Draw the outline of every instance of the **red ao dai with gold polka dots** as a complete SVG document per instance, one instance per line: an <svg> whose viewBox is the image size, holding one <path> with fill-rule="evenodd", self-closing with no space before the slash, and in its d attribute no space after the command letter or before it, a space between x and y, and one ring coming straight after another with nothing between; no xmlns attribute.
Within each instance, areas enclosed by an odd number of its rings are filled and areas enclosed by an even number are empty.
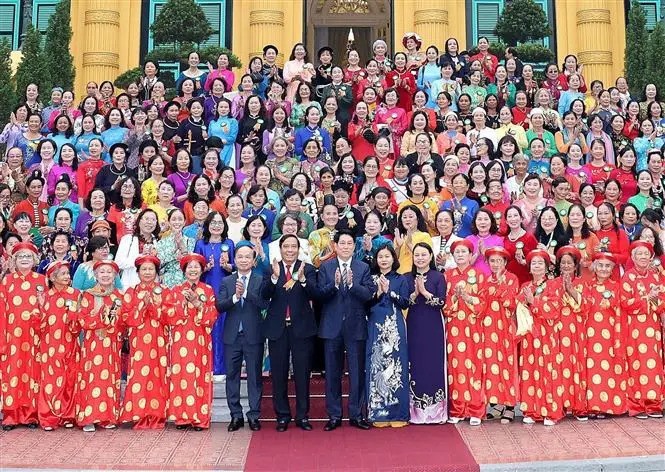
<svg viewBox="0 0 665 472"><path fill-rule="evenodd" d="M646 299L653 285L663 290L662 280L655 272L651 271L641 274L635 269L630 269L624 275L621 281L621 305L626 321L625 338L627 365L627 404L629 414L634 415L641 413L662 413L663 388L663 375L662 338L660 318L665 307L662 293L656 304Z"/></svg>
<svg viewBox="0 0 665 472"><path fill-rule="evenodd" d="M618 415L626 412L625 332L625 317L620 310L619 283L610 280L600 283L594 278L586 286L583 293L584 308L586 313L586 384L586 406L588 414L611 414Z"/></svg>
<svg viewBox="0 0 665 472"><path fill-rule="evenodd" d="M564 288L562 277L550 281L562 295L560 317L555 329L558 334L557 339L558 350L557 355L557 364L561 375L560 383L563 388L562 396L564 411L582 415L586 410L586 404L585 400L586 390L585 386L586 380L584 361L585 335L584 312L581 305L581 298L579 303L570 296ZM582 297L583 285L580 279L576 278L571 282L574 289Z"/></svg>
<svg viewBox="0 0 665 472"><path fill-rule="evenodd" d="M80 348L76 335L80 331L75 322L75 313L78 309L78 302L80 295L80 291L71 287L67 287L62 290L50 289L47 293L41 319L40 332L39 357L41 375L38 405L40 426L54 428L68 424L75 424L76 389Z"/></svg>
<svg viewBox="0 0 665 472"><path fill-rule="evenodd" d="M482 316L485 312L484 302L479 295L480 289L485 283L485 275L471 267L464 270L456 268L446 274L448 285L447 301L445 305L448 376L448 385L450 401L449 417L464 418L471 417L484 418L486 407L483 382L483 369ZM471 297L470 304L458 297L455 290L460 284Z"/></svg>
<svg viewBox="0 0 665 472"><path fill-rule="evenodd" d="M516 275L506 272L498 278L493 275L487 278L481 294L486 310L482 318L484 373L484 385L486 398L489 403L513 406L518 402L516 392L517 386L516 365L515 361L516 349L514 340L515 330L514 316L519 286L519 281Z"/></svg>
<svg viewBox="0 0 665 472"><path fill-rule="evenodd" d="M564 416L563 399L563 388L559 366L557 362L558 340L557 327L560 315L562 295L556 284L551 281L546 281L540 288L531 281L523 285L529 288L534 294L534 302L530 307L530 311L533 318L533 326L531 332L527 333L521 340L519 357L521 409L525 415L535 420L542 420L546 418L556 421ZM525 303L524 297L520 291L518 301Z"/></svg>
<svg viewBox="0 0 665 472"><path fill-rule="evenodd" d="M45 276L32 271L25 276L17 272L4 277L0 289L0 356L2 391L2 402L3 425L14 425L38 423L37 401L39 388L39 366L37 362L37 348L39 344L39 328L41 312L37 296L39 286L45 290L47 286Z"/></svg>
<svg viewBox="0 0 665 472"><path fill-rule="evenodd" d="M169 420L175 421L176 425L190 425L203 428L209 428L212 399L212 341L211 334L212 326L218 317L213 289L206 284L199 282L195 291L203 302L198 309L184 299L183 291L190 288L190 283L186 282L173 288L174 308L170 316L171 336L170 397L168 415Z"/></svg>
<svg viewBox="0 0 665 472"><path fill-rule="evenodd" d="M122 324L119 311L114 317L111 313L115 300L121 303L122 294L117 290L105 295L96 287L83 294L77 320L84 333L79 366L79 389L77 397L77 423L82 426L91 424L110 425L118 421L121 373L120 369Z"/></svg>
<svg viewBox="0 0 665 472"><path fill-rule="evenodd" d="M128 328L130 351L129 369L122 410L119 422L135 422L134 429L154 429L163 428L166 421L168 396L167 369L168 365L167 350L168 335L167 322L167 312L171 306L166 288L159 286L162 291L159 295L153 294L158 285L154 283L141 283L135 287L129 288L124 295L121 313L122 320ZM161 298L159 305L153 300L157 295Z"/></svg>

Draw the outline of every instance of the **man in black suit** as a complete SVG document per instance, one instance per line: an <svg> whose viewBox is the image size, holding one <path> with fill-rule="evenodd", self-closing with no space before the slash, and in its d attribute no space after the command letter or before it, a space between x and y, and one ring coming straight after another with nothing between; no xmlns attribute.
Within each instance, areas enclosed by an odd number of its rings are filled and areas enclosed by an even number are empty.
<svg viewBox="0 0 665 472"><path fill-rule="evenodd" d="M344 363L344 353L346 349L350 381L349 410L350 424L361 429L369 429L369 425L364 417L363 408L365 400L365 343L367 336L367 310L365 305L372 297L376 290L376 286L371 277L368 265L361 261L351 259L355 249L355 239L349 231L341 230L334 236L337 258L326 261L320 268L318 279L318 292L323 304L319 335L324 341L326 376L326 408L330 418L323 430L331 431L341 426L342 410L341 380Z"/></svg>
<svg viewBox="0 0 665 472"><path fill-rule="evenodd" d="M309 392L314 340L316 333L316 322L311 303L316 291L316 272L313 266L298 260L300 245L298 237L292 234L282 236L279 241L282 263L273 260L271 273L265 273L262 291L263 297L269 302L267 314L262 326L263 335L268 339L273 387L273 403L277 420L276 431L285 432L292 418L288 397L289 354L292 358L296 391L296 425L306 431L313 429L308 419L309 407Z"/></svg>
<svg viewBox="0 0 665 472"><path fill-rule="evenodd" d="M256 255L252 242L242 241L235 248L235 264L238 271L223 280L219 296L216 302L217 311L226 313L223 335L225 362L227 371L226 384L227 401L232 418L227 430L235 431L244 426L243 413L240 403L240 374L243 358L246 365L249 402L248 421L251 430L256 431L261 427L259 419L262 390L262 372L263 338L261 332L262 311L268 306L261 294L262 278L252 272Z"/></svg>

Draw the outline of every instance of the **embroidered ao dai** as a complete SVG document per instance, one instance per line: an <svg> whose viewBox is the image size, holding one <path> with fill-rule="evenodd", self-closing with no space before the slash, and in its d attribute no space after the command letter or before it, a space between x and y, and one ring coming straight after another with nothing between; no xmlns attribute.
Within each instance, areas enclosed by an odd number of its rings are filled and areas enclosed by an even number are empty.
<svg viewBox="0 0 665 472"><path fill-rule="evenodd" d="M368 337L366 345L366 379L368 398L368 420L375 423L398 422L409 422L409 367L406 332L406 325L402 310L409 306L407 279L391 271L386 277L390 282L389 292L373 300L368 321Z"/></svg>
<svg viewBox="0 0 665 472"><path fill-rule="evenodd" d="M431 269L425 275L425 289L434 295L428 303L422 295L410 299L407 320L407 339L410 370L410 422L420 424L432 424L443 423L448 419L445 375L446 363L444 324L441 311L446 295L446 281L441 273ZM407 274L408 291L412 294L415 289L415 277L411 274Z"/></svg>

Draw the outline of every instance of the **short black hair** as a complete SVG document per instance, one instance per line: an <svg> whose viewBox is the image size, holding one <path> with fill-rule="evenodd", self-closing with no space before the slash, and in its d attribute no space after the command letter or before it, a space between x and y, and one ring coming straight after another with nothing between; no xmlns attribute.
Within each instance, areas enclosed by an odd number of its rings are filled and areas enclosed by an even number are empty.
<svg viewBox="0 0 665 472"><path fill-rule="evenodd" d="M296 235L292 234L285 234L287 235L282 235L279 240L279 247L281 248L286 240L290 239L291 238L295 239L298 245L298 248L300 248L300 241L298 237Z"/></svg>
<svg viewBox="0 0 665 472"><path fill-rule="evenodd" d="M341 239L341 236L349 236L354 242L355 244L355 239L353 233L347 229L343 229L338 231L337 231L334 237L334 242L339 244L339 240Z"/></svg>

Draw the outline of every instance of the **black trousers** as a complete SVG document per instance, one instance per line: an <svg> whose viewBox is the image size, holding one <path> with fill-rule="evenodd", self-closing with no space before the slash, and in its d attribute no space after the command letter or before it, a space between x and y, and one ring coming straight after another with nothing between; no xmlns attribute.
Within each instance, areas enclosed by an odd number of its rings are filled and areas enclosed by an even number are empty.
<svg viewBox="0 0 665 472"><path fill-rule="evenodd" d="M273 405L277 420L289 421L292 419L288 395L289 354L292 357L296 395L296 420L308 419L310 403L310 376L312 369L312 363L314 344L314 337L298 339L293 334L292 326L287 326L279 338L268 342L273 386Z"/></svg>

